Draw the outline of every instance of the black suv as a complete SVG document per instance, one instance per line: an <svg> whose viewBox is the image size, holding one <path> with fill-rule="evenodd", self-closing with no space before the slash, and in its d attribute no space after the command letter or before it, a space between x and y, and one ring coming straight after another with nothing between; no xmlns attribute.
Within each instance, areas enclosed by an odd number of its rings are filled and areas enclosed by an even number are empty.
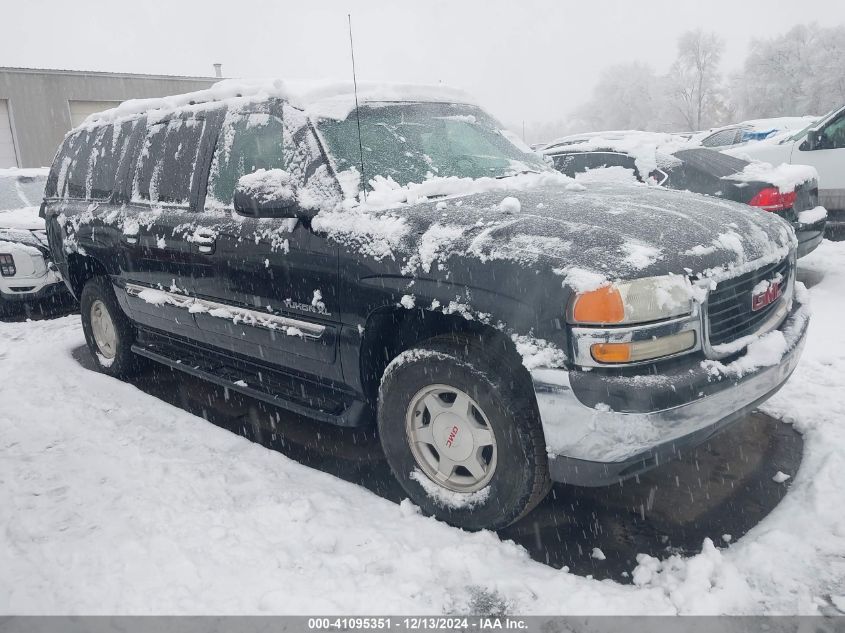
<svg viewBox="0 0 845 633"><path fill-rule="evenodd" d="M125 377L147 358L301 414L343 427L376 424L389 465L411 499L428 512L467 529L503 527L528 513L557 481L590 486L619 482L673 456L680 446L699 443L767 398L785 382L797 363L809 319L795 283L795 237L780 217L698 195L630 185L579 185L515 143L490 116L463 97L440 90L363 87L358 110L347 86L293 95L280 84L239 86L224 83L204 92L162 100L131 102L93 118L67 136L52 166L43 207L52 251L71 292L80 299L84 336L101 371Z"/></svg>

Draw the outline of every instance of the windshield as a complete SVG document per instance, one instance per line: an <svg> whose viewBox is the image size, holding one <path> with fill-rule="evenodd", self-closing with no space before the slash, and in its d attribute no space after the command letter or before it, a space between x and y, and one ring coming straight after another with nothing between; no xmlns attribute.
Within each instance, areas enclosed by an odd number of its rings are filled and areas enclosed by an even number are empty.
<svg viewBox="0 0 845 633"><path fill-rule="evenodd" d="M43 197L46 181L46 176L2 176L0 180L0 211L4 211L40 205Z"/></svg>
<svg viewBox="0 0 845 633"><path fill-rule="evenodd" d="M788 140L793 141L797 141L806 138L808 131L824 123L843 108L835 108L819 118L815 120L792 136L790 136Z"/></svg>
<svg viewBox="0 0 845 633"><path fill-rule="evenodd" d="M500 124L476 107L458 104L434 103L390 103L386 104L369 104L360 108L361 139L366 177L368 181L377 175L391 178L399 184L418 183L430 178L451 176L477 178L486 176L499 178L529 171L545 171L549 169L538 155L521 150L507 137ZM356 115L354 111L344 120L325 119L318 121L317 126L323 137L339 171L355 168L360 172L361 162Z"/></svg>

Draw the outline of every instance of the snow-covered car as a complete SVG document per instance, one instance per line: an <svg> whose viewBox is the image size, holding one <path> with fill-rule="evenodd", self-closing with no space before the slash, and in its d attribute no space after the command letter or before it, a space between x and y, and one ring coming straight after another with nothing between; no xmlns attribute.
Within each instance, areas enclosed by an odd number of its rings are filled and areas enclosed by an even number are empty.
<svg viewBox="0 0 845 633"><path fill-rule="evenodd" d="M500 528L524 516L546 495L553 481L593 486L615 483L661 463L745 415L783 385L797 364L809 321L802 287L795 281L797 241L784 221L725 200L638 185L578 182L557 172L511 136L467 95L441 87L358 85L357 98L349 84L325 85L307 92L283 84L224 81L205 91L163 99L134 101L92 117L65 138L51 170L44 207L52 253L81 308L83 330L97 368L114 377L130 375L140 356L327 423L346 426L376 425L391 470L411 500L425 512L468 529Z"/></svg>
<svg viewBox="0 0 845 633"><path fill-rule="evenodd" d="M797 116L793 117L779 117L750 120L727 126L712 129L691 135L692 144L721 150L752 142L766 140L803 129L817 121L819 117L809 116Z"/></svg>
<svg viewBox="0 0 845 633"><path fill-rule="evenodd" d="M795 134L775 138L726 150L730 154L744 159L764 161L773 164L785 163L807 165L814 167L818 173L819 197L821 205L827 208L830 214L828 227L841 231L845 226L845 107L839 107Z"/></svg>
<svg viewBox="0 0 845 633"><path fill-rule="evenodd" d="M8 312L24 302L34 302L65 294L65 287L50 257L44 222L38 215L48 173L48 169L1 169L0 174L0 313Z"/></svg>
<svg viewBox="0 0 845 633"><path fill-rule="evenodd" d="M778 215L791 224L798 240L798 258L802 257L816 248L824 237L827 213L818 203L818 187L815 170L807 166L785 165L775 168L770 165L750 162L705 148L677 149L684 146L671 137L660 134L636 133L624 136L594 137L579 143L569 143L545 149L541 153L552 160L557 170L580 181L625 178L678 190L685 190L740 202Z"/></svg>

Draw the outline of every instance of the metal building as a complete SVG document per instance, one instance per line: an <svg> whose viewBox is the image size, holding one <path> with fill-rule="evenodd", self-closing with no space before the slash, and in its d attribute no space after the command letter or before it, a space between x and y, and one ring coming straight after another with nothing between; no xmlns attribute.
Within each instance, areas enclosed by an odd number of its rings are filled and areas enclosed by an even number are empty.
<svg viewBox="0 0 845 633"><path fill-rule="evenodd" d="M193 77L62 70L0 67L0 167L30 167L49 166L60 142L68 131L83 121L89 114L112 107L118 103L133 98L157 97L203 89L219 80L214 77Z"/></svg>

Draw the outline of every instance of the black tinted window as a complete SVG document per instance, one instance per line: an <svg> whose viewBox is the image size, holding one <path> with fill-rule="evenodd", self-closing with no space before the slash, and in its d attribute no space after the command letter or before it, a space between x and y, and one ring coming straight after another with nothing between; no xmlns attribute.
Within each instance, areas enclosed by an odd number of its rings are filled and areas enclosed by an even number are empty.
<svg viewBox="0 0 845 633"><path fill-rule="evenodd" d="M137 124L137 121L128 121L116 127L111 125L101 128L96 140L90 161L91 171L88 183L90 187L86 197L94 199L106 199L110 197L115 180L116 172L123 156L127 149L131 134Z"/></svg>
<svg viewBox="0 0 845 633"><path fill-rule="evenodd" d="M260 169L286 168L283 150L283 124L281 118L265 113L251 113L249 114L230 114L218 139L210 171L206 205L211 206L230 206L238 179L242 176Z"/></svg>
<svg viewBox="0 0 845 633"><path fill-rule="evenodd" d="M70 146L66 166L64 185L64 189L61 193L62 197L81 198L86 198L86 188L93 149L99 130L82 130L77 132Z"/></svg>
<svg viewBox="0 0 845 633"><path fill-rule="evenodd" d="M185 204L189 202L194 174L196 170L201 139L205 125L205 119L189 116L185 116L149 125L138 163L133 186L133 200L181 204Z"/></svg>

